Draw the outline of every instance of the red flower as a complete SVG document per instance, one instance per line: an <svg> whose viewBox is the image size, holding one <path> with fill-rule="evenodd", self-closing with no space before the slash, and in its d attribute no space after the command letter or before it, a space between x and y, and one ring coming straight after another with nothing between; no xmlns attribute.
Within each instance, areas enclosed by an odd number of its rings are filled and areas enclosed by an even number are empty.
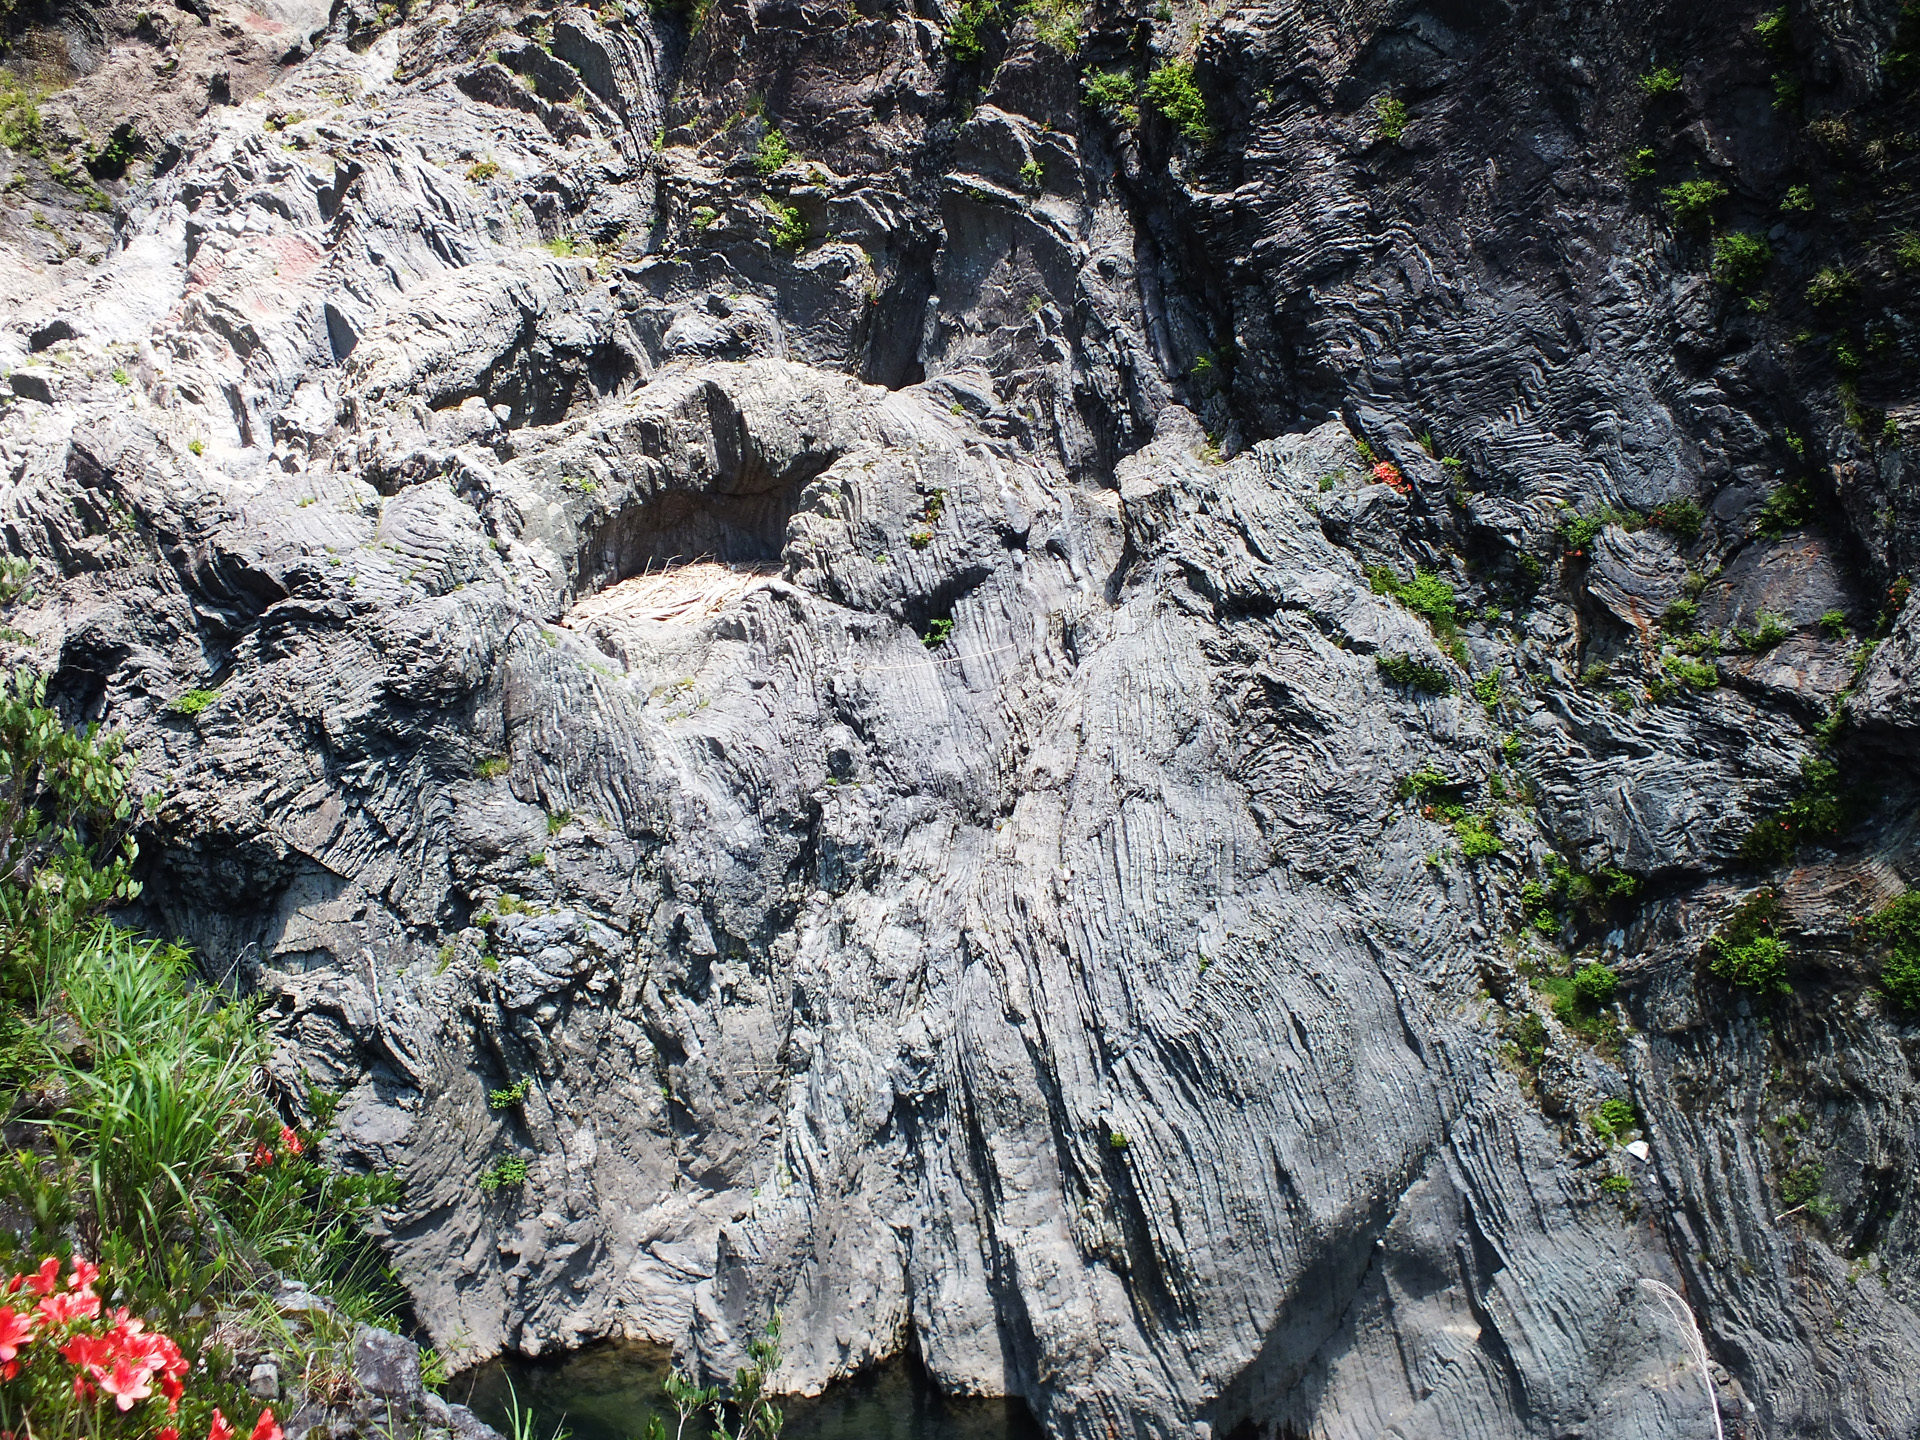
<svg viewBox="0 0 1920 1440"><path fill-rule="evenodd" d="M180 1440L179 1432L174 1426L164 1426L157 1431L154 1440Z"/></svg>
<svg viewBox="0 0 1920 1440"><path fill-rule="evenodd" d="M26 1279L26 1286L36 1294L44 1296L51 1294L57 1286L59 1273L61 1266L58 1258L46 1257L35 1275Z"/></svg>
<svg viewBox="0 0 1920 1440"><path fill-rule="evenodd" d="M39 1302L37 1309L47 1324L55 1326L64 1326L80 1319L89 1319L99 1315L100 1299L90 1291L71 1291L49 1295Z"/></svg>
<svg viewBox="0 0 1920 1440"><path fill-rule="evenodd" d="M13 1362L20 1349L31 1341L34 1331L34 1323L30 1313L17 1312L11 1307L0 1307L0 1361Z"/></svg>
<svg viewBox="0 0 1920 1440"><path fill-rule="evenodd" d="M131 1363L127 1357L123 1356L115 1359L109 1372L100 1378L101 1389L114 1397L117 1408L124 1413L136 1403L152 1395L152 1368Z"/></svg>
<svg viewBox="0 0 1920 1440"><path fill-rule="evenodd" d="M234 1432L233 1428L226 1420L219 1409L215 1408L212 1413L207 1440L233 1440Z"/></svg>
<svg viewBox="0 0 1920 1440"><path fill-rule="evenodd" d="M16 1377L19 1372L20 1366L17 1360L0 1361L0 1380L10 1380Z"/></svg>
<svg viewBox="0 0 1920 1440"><path fill-rule="evenodd" d="M255 1167L261 1169L269 1168L275 1162L275 1155L272 1149L264 1144L258 1144L254 1149L252 1159Z"/></svg>
<svg viewBox="0 0 1920 1440"><path fill-rule="evenodd" d="M103 1375L114 1357L112 1343L106 1336L75 1335L58 1351L68 1362L96 1379Z"/></svg>
<svg viewBox="0 0 1920 1440"><path fill-rule="evenodd" d="M271 1408L263 1410L251 1433L250 1440L283 1440L282 1428L276 1423Z"/></svg>
<svg viewBox="0 0 1920 1440"><path fill-rule="evenodd" d="M27 1279L25 1275L17 1273L11 1277L7 1287L7 1295L17 1294Z"/></svg>
<svg viewBox="0 0 1920 1440"><path fill-rule="evenodd" d="M280 1133L282 1147L291 1155L298 1156L304 1153L304 1143L292 1128L283 1126Z"/></svg>
<svg viewBox="0 0 1920 1440"><path fill-rule="evenodd" d="M73 1274L70 1280L70 1286L75 1289L90 1288L99 1275L98 1267L77 1256L73 1259Z"/></svg>

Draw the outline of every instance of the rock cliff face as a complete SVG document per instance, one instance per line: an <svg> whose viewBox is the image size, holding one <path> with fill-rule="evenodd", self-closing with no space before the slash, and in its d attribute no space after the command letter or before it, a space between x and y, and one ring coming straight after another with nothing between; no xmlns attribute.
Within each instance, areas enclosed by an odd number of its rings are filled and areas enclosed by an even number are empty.
<svg viewBox="0 0 1920 1440"><path fill-rule="evenodd" d="M692 10L431 4L254 10L216 0L206 11L16 14L13 88L66 66L5 159L0 510L11 555L6 641L75 715L127 728L152 788L145 922L194 943L213 981L265 992L290 1104L309 1079L345 1090L337 1156L405 1178L387 1240L428 1332L463 1359L643 1335L716 1367L777 1307L790 1387L807 1391L910 1346L949 1388L1024 1396L1055 1435L1700 1436L1714 1421L1667 1285L1698 1315L1730 1435L1886 1437L1920 1427L1916 1034L1860 928L1912 875L1920 620L1900 577L1920 556L1915 443L1911 86L1920 14L1891 0L1794 0L1782 14L1682 5L1260 0L1242 7L701 0Z"/></svg>

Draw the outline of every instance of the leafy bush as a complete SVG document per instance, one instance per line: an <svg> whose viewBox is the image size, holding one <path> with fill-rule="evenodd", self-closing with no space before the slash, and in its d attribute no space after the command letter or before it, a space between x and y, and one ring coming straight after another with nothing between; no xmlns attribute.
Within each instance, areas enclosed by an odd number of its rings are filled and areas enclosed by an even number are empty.
<svg viewBox="0 0 1920 1440"><path fill-rule="evenodd" d="M1381 139L1396 144L1402 137L1410 118L1408 108L1402 100L1384 95L1377 98L1375 103L1376 129Z"/></svg>
<svg viewBox="0 0 1920 1440"><path fill-rule="evenodd" d="M1772 258L1772 250L1763 237L1746 232L1733 232L1717 238L1714 245L1711 272L1715 280L1735 291L1750 290L1760 280Z"/></svg>
<svg viewBox="0 0 1920 1440"><path fill-rule="evenodd" d="M1602 1103L1592 1117L1593 1129L1604 1138L1612 1141L1629 1131L1639 1127L1639 1116L1633 1104L1622 1097L1612 1097Z"/></svg>
<svg viewBox="0 0 1920 1440"><path fill-rule="evenodd" d="M487 1099L489 1107L496 1110L507 1109L522 1104L530 1093L531 1077L522 1077L518 1082L507 1088L489 1090Z"/></svg>
<svg viewBox="0 0 1920 1440"><path fill-rule="evenodd" d="M1019 175L1022 188L1030 193L1039 193L1044 179L1044 167L1037 158L1030 158L1020 166Z"/></svg>
<svg viewBox="0 0 1920 1440"><path fill-rule="evenodd" d="M188 717L197 716L213 704L219 697L217 690L205 689L194 689L181 694L168 703L167 710L172 713Z"/></svg>
<svg viewBox="0 0 1920 1440"><path fill-rule="evenodd" d="M1724 184L1710 180L1693 180L1663 188L1660 192L1664 203L1677 223L1690 228L1704 228L1711 222L1714 210L1730 193Z"/></svg>
<svg viewBox="0 0 1920 1440"><path fill-rule="evenodd" d="M1824 1184L1824 1168L1819 1162L1808 1162L1790 1170L1781 1176L1778 1187L1781 1201L1790 1208L1813 1208L1821 1197Z"/></svg>
<svg viewBox="0 0 1920 1440"><path fill-rule="evenodd" d="M1671 68L1661 67L1641 76L1638 82L1641 92L1650 97L1657 97L1669 95L1680 91L1683 78Z"/></svg>
<svg viewBox="0 0 1920 1440"><path fill-rule="evenodd" d="M1895 237L1894 259L1900 267L1907 270L1920 270L1920 232L1908 230Z"/></svg>
<svg viewBox="0 0 1920 1440"><path fill-rule="evenodd" d="M1215 135L1208 119L1205 99L1195 82L1192 62L1187 60L1168 60L1159 65L1148 77L1144 92L1146 100L1192 142L1210 144Z"/></svg>
<svg viewBox="0 0 1920 1440"><path fill-rule="evenodd" d="M1801 214L1810 213L1816 208L1810 187L1804 184L1789 186L1784 194L1779 207L1781 212L1787 214Z"/></svg>
<svg viewBox="0 0 1920 1440"><path fill-rule="evenodd" d="M754 170L762 178L770 177L793 158L794 153L790 144L778 129L770 127L761 138L754 160Z"/></svg>
<svg viewBox="0 0 1920 1440"><path fill-rule="evenodd" d="M1450 678L1445 670L1424 663L1405 655L1394 654L1377 656L1376 661L1379 671L1392 683L1430 694L1447 694L1452 688Z"/></svg>
<svg viewBox="0 0 1920 1440"><path fill-rule="evenodd" d="M474 772L476 777L483 780L490 780L502 777L511 771L511 760L505 756L494 756L483 759L475 765Z"/></svg>
<svg viewBox="0 0 1920 1440"><path fill-rule="evenodd" d="M483 1170L477 1179L478 1189L490 1196L505 1188L516 1188L524 1184L529 1174L528 1160L520 1156L507 1156L500 1159L493 1165Z"/></svg>
<svg viewBox="0 0 1920 1440"><path fill-rule="evenodd" d="M1853 819L1854 797L1841 786L1838 768L1830 761L1810 755L1802 760L1799 793L1780 809L1759 821L1743 840L1737 856L1747 864L1765 866L1784 862L1803 844L1836 839Z"/></svg>
<svg viewBox="0 0 1920 1440"><path fill-rule="evenodd" d="M0 69L0 146L9 150L35 152L40 146L42 121L37 105L37 96L33 88L22 84L10 73Z"/></svg>
<svg viewBox="0 0 1920 1440"><path fill-rule="evenodd" d="M1675 655L1662 655L1661 665L1678 680L1697 689L1713 689L1719 684L1719 673L1714 665Z"/></svg>
<svg viewBox="0 0 1920 1440"><path fill-rule="evenodd" d="M1704 526L1705 513L1697 501L1688 496L1663 502L1648 513L1646 522L1654 528L1670 534L1684 543L1689 543L1698 538Z"/></svg>
<svg viewBox="0 0 1920 1440"><path fill-rule="evenodd" d="M1574 994L1579 1002L1591 1008L1598 1008L1612 1003L1617 993L1618 978L1614 971L1606 965L1595 962L1583 966L1573 977Z"/></svg>
<svg viewBox="0 0 1920 1440"><path fill-rule="evenodd" d="M928 629L922 638L923 643L928 649L940 648L950 639L955 622L950 618L935 618L929 621Z"/></svg>
<svg viewBox="0 0 1920 1440"><path fill-rule="evenodd" d="M1600 1189L1608 1195L1619 1197L1631 1193L1634 1184L1630 1177L1620 1174L1609 1174L1600 1180Z"/></svg>
<svg viewBox="0 0 1920 1440"><path fill-rule="evenodd" d="M1791 988L1785 972L1790 953L1784 943L1773 933L1780 911L1778 891L1765 886L1743 902L1709 941L1709 969L1712 974L1728 983L1764 994L1788 993Z"/></svg>
<svg viewBox="0 0 1920 1440"><path fill-rule="evenodd" d="M1884 907L1862 926L1866 938L1884 944L1887 948L1880 965L1880 982L1884 991L1897 1006L1910 1012L1920 1012L1920 891L1909 891Z"/></svg>
<svg viewBox="0 0 1920 1440"><path fill-rule="evenodd" d="M999 22L1000 16L998 0L963 0L959 11L947 32L947 43L950 52L956 61L967 62L979 59L984 51L984 29Z"/></svg>
<svg viewBox="0 0 1920 1440"><path fill-rule="evenodd" d="M1505 846L1497 832L1495 816L1490 813L1482 816L1464 816L1456 822L1454 827L1463 855L1470 859L1490 857L1501 852Z"/></svg>
<svg viewBox="0 0 1920 1440"><path fill-rule="evenodd" d="M1838 305L1850 297L1857 286L1857 280L1849 270L1829 265L1821 268L1808 283L1805 294L1808 302L1818 307Z"/></svg>
<svg viewBox="0 0 1920 1440"><path fill-rule="evenodd" d="M1077 0L1024 0L1019 11L1032 20L1037 40L1063 55L1077 55L1081 33L1085 20L1084 10Z"/></svg>
<svg viewBox="0 0 1920 1440"><path fill-rule="evenodd" d="M1756 532L1768 538L1775 538L1810 524L1815 514L1815 500L1811 488L1803 477L1795 477L1771 491L1763 502L1755 524Z"/></svg>
<svg viewBox="0 0 1920 1440"><path fill-rule="evenodd" d="M469 181L477 184L489 182L500 173L500 166L491 159L474 163L467 171L465 176Z"/></svg>
<svg viewBox="0 0 1920 1440"><path fill-rule="evenodd" d="M770 238L774 246L798 252L803 247L808 235L807 225L797 206L770 201L769 207L774 221L770 231Z"/></svg>
<svg viewBox="0 0 1920 1440"><path fill-rule="evenodd" d="M1112 121L1129 128L1138 124L1137 86L1132 76L1124 70L1114 69L1101 71L1088 71L1082 80L1082 96L1084 104Z"/></svg>

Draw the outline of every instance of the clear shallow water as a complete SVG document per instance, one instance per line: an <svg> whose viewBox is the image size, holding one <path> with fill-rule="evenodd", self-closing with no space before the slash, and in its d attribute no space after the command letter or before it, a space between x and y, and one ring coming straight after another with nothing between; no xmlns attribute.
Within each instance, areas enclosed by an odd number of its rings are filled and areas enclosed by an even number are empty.
<svg viewBox="0 0 1920 1440"><path fill-rule="evenodd" d="M668 1356L650 1347L601 1345L552 1359L498 1361L454 1377L446 1391L447 1399L470 1405L481 1418L506 1433L510 1390L535 1417L537 1440L548 1440L563 1422L576 1440L641 1440L650 1414L661 1414L671 1435L676 1421L660 1390ZM1041 1433L1020 1401L944 1397L917 1363L905 1357L833 1386L819 1398L786 1400L784 1440L1040 1440Z"/></svg>

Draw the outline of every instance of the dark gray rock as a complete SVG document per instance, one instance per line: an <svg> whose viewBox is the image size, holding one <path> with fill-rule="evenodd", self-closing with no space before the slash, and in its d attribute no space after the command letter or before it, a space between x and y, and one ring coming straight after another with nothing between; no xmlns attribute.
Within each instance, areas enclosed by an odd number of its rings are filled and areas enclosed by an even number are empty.
<svg viewBox="0 0 1920 1440"><path fill-rule="evenodd" d="M832 21L720 2L693 36L668 12L419 12L348 5L268 93L210 113L128 200L115 250L82 277L41 272L0 344L15 367L48 315L75 317L57 388L0 416L3 535L45 578L7 612L8 657L43 665L70 713L126 727L161 806L144 824L145 923L193 942L212 981L266 991L283 1093L342 1091L331 1157L405 1180L382 1236L427 1328L455 1364L622 1335L724 1373L771 1309L784 1317L783 1387L808 1393L910 1345L952 1390L1023 1395L1056 1435L1701 1435L1711 1397L1746 1434L1903 1435L1918 1421L1912 1026L1881 997L1855 924L1912 876L1913 609L1867 658L1864 634L1917 549L1907 462L1842 403L1781 361L1806 279L1783 238L1774 316L1735 306L1614 157L1658 138L1661 184L1706 165L1729 178L1726 224L1770 224L1812 138L1786 129L1748 16L1634 5L1442 7L1344 17L1279 2L1221 16L1088 11L1071 61L1006 10L976 71L946 57L931 14L859 6ZM1186 143L1155 110L1126 130L1082 104L1081 73L1182 54L1193 24L1215 144ZM1818 103L1866 125L1893 5L1794 12ZM1710 937L1765 882L1780 889L1796 996L1769 1001L1714 978ZM1764 870L1740 858L1825 753L1864 796L1858 824ZM356 1342L361 1385L428 1430L488 1437L422 1391L411 1346L368 1332ZM1573 515L1701 504L1698 538L1614 525L1567 555ZM1573 960L1617 967L1620 1029L1553 1003ZM1591 1122L1606 1098L1632 1097L1646 1155L1629 1157ZM1664 1286L1687 1298L1714 1363L1704 1389ZM1393 598L1413 577L1454 587L1452 623ZM1658 110L1636 77L1685 50L1685 86ZM1377 133L1389 91L1413 112L1398 145ZM1783 1203L1815 1164L1820 1212ZM219 697L191 718L168 707L191 687ZM1672 605L1699 591L1688 655ZM1856 728L1818 728L1844 694Z"/></svg>

